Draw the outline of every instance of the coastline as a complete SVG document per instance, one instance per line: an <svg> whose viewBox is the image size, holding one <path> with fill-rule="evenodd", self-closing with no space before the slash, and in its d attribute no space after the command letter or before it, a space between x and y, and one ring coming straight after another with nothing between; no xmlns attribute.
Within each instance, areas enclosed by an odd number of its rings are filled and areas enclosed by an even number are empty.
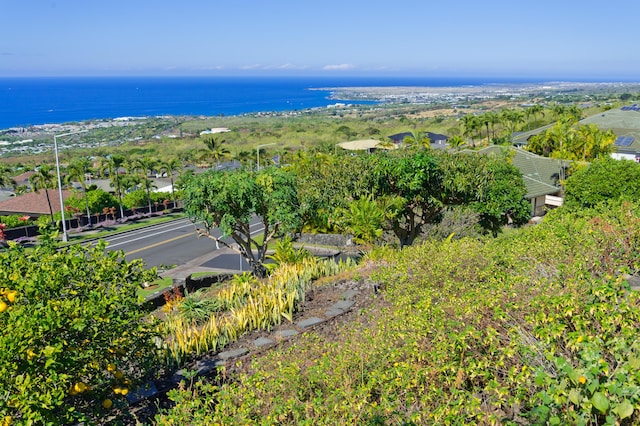
<svg viewBox="0 0 640 426"><path fill-rule="evenodd" d="M250 114L266 114L309 110L329 107L336 103L437 103L514 96L553 95L564 91L617 90L621 87L637 87L640 92L640 82L571 82L519 81L514 79L452 78L387 77L305 78L88 78L0 79L0 129L58 124L96 120L113 120L119 117L240 116Z"/></svg>
<svg viewBox="0 0 640 426"><path fill-rule="evenodd" d="M640 90L640 82L548 82L546 83L518 83L492 84L461 86L434 87L418 86L403 86L351 87L334 87L317 89L331 91L330 99L349 101L408 102L418 103L441 100L440 101L461 99L474 100L481 100L494 99L500 97L545 96L566 92L613 91L624 91L630 89Z"/></svg>

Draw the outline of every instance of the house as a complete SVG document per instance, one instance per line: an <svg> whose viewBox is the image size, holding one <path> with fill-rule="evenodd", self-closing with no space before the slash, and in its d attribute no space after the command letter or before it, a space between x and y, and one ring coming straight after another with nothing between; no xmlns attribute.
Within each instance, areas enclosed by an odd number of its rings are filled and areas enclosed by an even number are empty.
<svg viewBox="0 0 640 426"><path fill-rule="evenodd" d="M431 132L426 132L425 136L426 135L430 141L430 145L432 149L444 149L448 146L447 144L448 136ZM414 134L410 132L404 132L388 136L388 138L392 140L394 144L398 145L402 144L407 137L412 138L414 137Z"/></svg>
<svg viewBox="0 0 640 426"><path fill-rule="evenodd" d="M617 138L614 144L614 150L612 157L618 159L628 159L640 162L640 108L635 104L630 106L626 106L619 109L614 109L597 114L581 120L580 124L586 124L591 123L596 124L602 131L611 130L616 134Z"/></svg>
<svg viewBox="0 0 640 426"><path fill-rule="evenodd" d="M358 140L339 143L335 146L347 150L365 150L370 153L375 149L394 149L397 147L394 145L386 144L382 141L373 139L369 139L365 140Z"/></svg>
<svg viewBox="0 0 640 426"><path fill-rule="evenodd" d="M38 192L30 192L12 197L0 202L0 215L4 216L11 215L28 215L33 217L37 217L50 214L49 206L45 190L41 190ZM48 189L49 198L53 212L55 213L60 211L60 197L58 189ZM71 196L71 191L63 190L62 193L65 200Z"/></svg>

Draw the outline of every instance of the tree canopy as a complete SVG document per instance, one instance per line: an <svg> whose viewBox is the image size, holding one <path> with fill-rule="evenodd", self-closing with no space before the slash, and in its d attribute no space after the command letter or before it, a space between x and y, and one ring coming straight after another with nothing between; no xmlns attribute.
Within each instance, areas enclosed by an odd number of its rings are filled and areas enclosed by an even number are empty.
<svg viewBox="0 0 640 426"><path fill-rule="evenodd" d="M212 239L216 242L237 250L246 258L255 274L263 277L265 273L264 262L269 241L299 229L302 224L302 217L297 193L296 180L292 174L276 168L267 168L257 172L246 170L239 170L231 172L209 171L189 179L184 190L184 210L195 224L202 223L205 229L197 228L198 234ZM262 228L252 232L251 224L252 220L258 221ZM221 237L214 236L211 232L217 226L223 232ZM237 248L226 242L227 235L237 244Z"/></svg>
<svg viewBox="0 0 640 426"><path fill-rule="evenodd" d="M578 169L567 179L565 186L565 202L568 206L586 208L593 207L608 200L624 199L634 201L640 200L640 164L629 160L616 160L609 157L602 157L589 165Z"/></svg>
<svg viewBox="0 0 640 426"><path fill-rule="evenodd" d="M155 332L138 303L137 291L141 283L155 279L155 270L145 270L141 261L126 262L122 252L105 252L105 242L90 248L74 245L59 249L45 240L43 244L29 251L16 244L0 254L0 326L3 331L0 335L0 413L18 420L19 424L75 424L81 422L93 423L95 419L103 416L94 401L113 400L114 404L125 404L123 393L114 394L114 388L129 388L144 376L156 358Z"/></svg>

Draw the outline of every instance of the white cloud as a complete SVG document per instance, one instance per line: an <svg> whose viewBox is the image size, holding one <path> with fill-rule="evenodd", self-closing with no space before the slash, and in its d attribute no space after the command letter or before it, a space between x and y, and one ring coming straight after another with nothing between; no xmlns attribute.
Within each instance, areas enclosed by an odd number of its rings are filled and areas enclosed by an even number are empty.
<svg viewBox="0 0 640 426"><path fill-rule="evenodd" d="M285 64L283 64L268 66L264 68L266 69L270 69L289 70L300 70L307 69L310 67L303 65L297 65L289 63Z"/></svg>
<svg viewBox="0 0 640 426"><path fill-rule="evenodd" d="M332 65L324 65L323 70L333 71L338 70L338 71L343 70L350 70L355 68L355 65L351 64L336 64Z"/></svg>
<svg viewBox="0 0 640 426"><path fill-rule="evenodd" d="M240 69L245 70L247 70L260 69L264 67L260 64L251 64L253 65L248 65L240 66Z"/></svg>

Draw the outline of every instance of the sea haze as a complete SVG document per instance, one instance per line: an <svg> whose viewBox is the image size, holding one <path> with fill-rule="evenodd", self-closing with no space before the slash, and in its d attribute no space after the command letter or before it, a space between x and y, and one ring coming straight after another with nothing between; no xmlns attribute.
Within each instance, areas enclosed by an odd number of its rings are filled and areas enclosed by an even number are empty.
<svg viewBox="0 0 640 426"><path fill-rule="evenodd" d="M21 126L134 116L187 115L237 115L246 113L297 110L326 106L337 101L329 98L329 91L307 90L311 88L385 86L425 86L434 87L479 85L495 83L513 83L536 82L529 80L525 81L466 78L449 79L443 78L352 78L286 77L203 77L157 78L133 77L126 78L102 77L98 78L0 78L0 129Z"/></svg>

